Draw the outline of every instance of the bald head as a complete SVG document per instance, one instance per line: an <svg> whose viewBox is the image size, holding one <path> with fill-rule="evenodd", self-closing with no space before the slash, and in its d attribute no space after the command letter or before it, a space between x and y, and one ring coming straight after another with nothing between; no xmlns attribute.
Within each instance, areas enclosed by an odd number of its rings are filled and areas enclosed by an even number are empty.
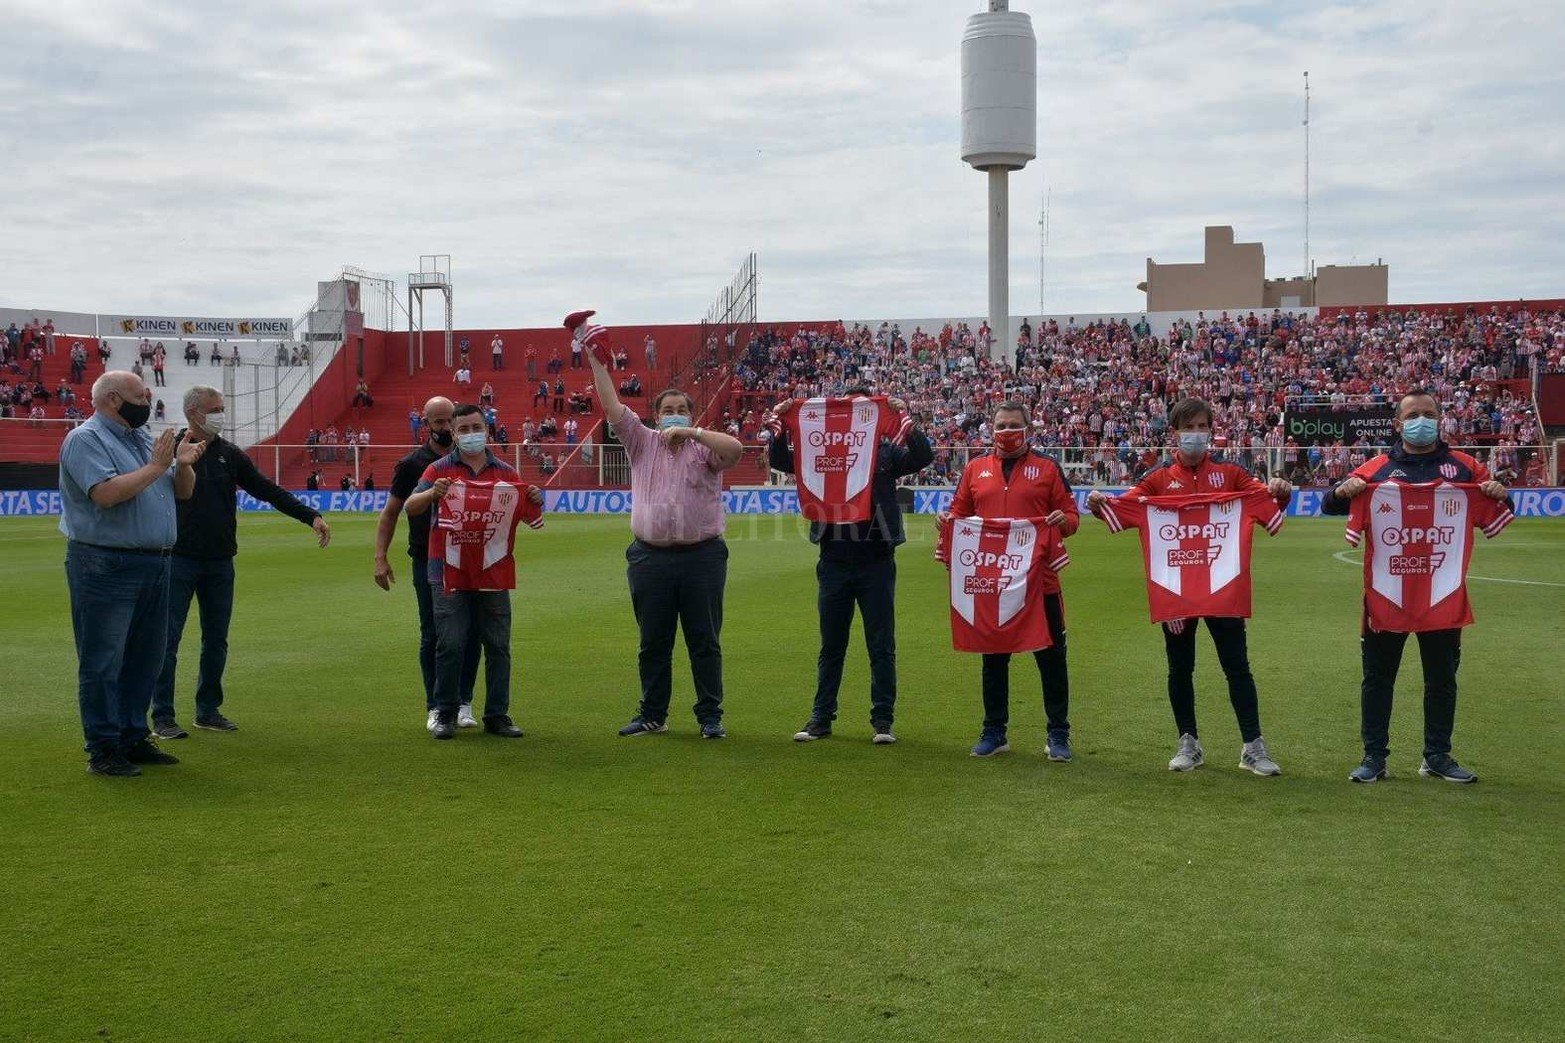
<svg viewBox="0 0 1565 1043"><path fill-rule="evenodd" d="M452 443L452 420L455 404L449 399L439 395L428 400L424 407L424 419L426 439L442 450L449 449Z"/></svg>
<svg viewBox="0 0 1565 1043"><path fill-rule="evenodd" d="M435 396L426 402L423 411L425 421L432 421L441 418L449 423L455 407L453 401L443 396Z"/></svg>
<svg viewBox="0 0 1565 1043"><path fill-rule="evenodd" d="M107 408L111 411L117 410L119 401L126 401L151 404L151 392L141 377L129 371L118 370L106 372L94 381L91 390L92 403L95 409ZM111 400L112 395L118 395L118 400Z"/></svg>

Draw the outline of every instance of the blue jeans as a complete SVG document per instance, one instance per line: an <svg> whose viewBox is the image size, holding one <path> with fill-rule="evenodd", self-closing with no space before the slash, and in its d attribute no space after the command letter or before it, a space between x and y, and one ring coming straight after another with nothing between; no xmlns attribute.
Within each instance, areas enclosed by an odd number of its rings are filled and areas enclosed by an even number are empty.
<svg viewBox="0 0 1565 1043"><path fill-rule="evenodd" d="M200 663L195 698L195 714L200 717L217 713L223 702L222 676L226 665L228 646L227 641L234 599L235 575L232 558L197 558L176 555L172 559L169 587L169 624L164 662L151 705L151 716L154 722L173 721L175 717L174 696L178 654L192 598L198 601L201 635Z"/></svg>
<svg viewBox="0 0 1565 1043"><path fill-rule="evenodd" d="M147 712L164 658L168 620L170 559L91 547L73 541L68 544L65 564L78 662L78 698L86 749L90 756L128 748L148 737Z"/></svg>
<svg viewBox="0 0 1565 1043"><path fill-rule="evenodd" d="M447 591L431 584L431 592L437 640L436 657L435 701L438 708L454 714L461 700L459 685L469 641L475 633L483 648L486 678L486 699L483 711L484 718L509 715L511 606L509 591Z"/></svg>
<svg viewBox="0 0 1565 1043"><path fill-rule="evenodd" d="M426 698L426 711L435 709L436 663L437 636L432 591L426 559L412 559L413 582L420 619L419 661ZM477 628L469 628L459 680L459 703L471 705L478 670L481 647L480 636Z"/></svg>

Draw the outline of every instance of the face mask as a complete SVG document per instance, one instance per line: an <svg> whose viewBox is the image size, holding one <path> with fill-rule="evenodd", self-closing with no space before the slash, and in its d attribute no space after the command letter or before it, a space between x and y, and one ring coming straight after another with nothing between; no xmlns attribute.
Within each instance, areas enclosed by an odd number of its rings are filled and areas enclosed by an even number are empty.
<svg viewBox="0 0 1565 1043"><path fill-rule="evenodd" d="M119 416L131 429L139 428L147 422L151 414L151 407L144 403L135 403L125 400L119 408Z"/></svg>
<svg viewBox="0 0 1565 1043"><path fill-rule="evenodd" d="M448 430L442 430L438 431L432 431L430 437L434 444L442 448L449 448L453 443L453 438L452 433Z"/></svg>
<svg viewBox="0 0 1565 1043"><path fill-rule="evenodd" d="M690 419L682 414L669 414L658 417L658 426L660 430L665 430L673 428L691 426Z"/></svg>
<svg viewBox="0 0 1565 1043"><path fill-rule="evenodd" d="M1015 456L1022 452L1026 446L1026 431L1021 429L1010 429L1008 430L998 430L993 433L993 444L998 453L1003 456Z"/></svg>
<svg viewBox="0 0 1565 1043"><path fill-rule="evenodd" d="M1183 432L1178 435L1178 441L1179 449L1188 456L1195 457L1202 455L1207 451L1210 441L1210 433L1202 432Z"/></svg>
<svg viewBox="0 0 1565 1043"><path fill-rule="evenodd" d="M482 452L486 445L486 435L482 432L469 432L458 436L456 440L458 446L463 453L476 454Z"/></svg>
<svg viewBox="0 0 1565 1043"><path fill-rule="evenodd" d="M204 433L211 437L219 436L223 429L223 413L206 414L199 419L198 425Z"/></svg>
<svg viewBox="0 0 1565 1043"><path fill-rule="evenodd" d="M1412 446L1421 447L1433 444L1438 436L1438 422L1434 418L1424 417L1416 417L1403 421L1401 433L1405 442Z"/></svg>

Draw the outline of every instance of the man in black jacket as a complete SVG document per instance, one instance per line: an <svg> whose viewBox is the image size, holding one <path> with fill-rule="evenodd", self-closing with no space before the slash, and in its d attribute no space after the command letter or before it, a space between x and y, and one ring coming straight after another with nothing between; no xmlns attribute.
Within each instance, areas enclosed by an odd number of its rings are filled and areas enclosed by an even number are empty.
<svg viewBox="0 0 1565 1043"><path fill-rule="evenodd" d="M331 530L322 516L262 475L244 451L221 437L224 413L222 392L199 384L185 392L186 441L206 443L206 450L195 466L197 480L192 497L177 503L178 535L171 561L167 644L163 668L152 701L151 712L154 734L165 739L185 738L188 733L175 722L174 693L177 656L192 597L198 600L201 626L201 654L197 685L195 726L206 730L233 731L238 727L220 711L223 700L222 677L227 661L227 637L232 614L235 575L233 559L237 551L237 490L241 490L314 529L321 547L327 546Z"/></svg>
<svg viewBox="0 0 1565 1043"><path fill-rule="evenodd" d="M868 521L837 525L811 522L808 539L820 547L816 566L821 647L818 658L817 688L810 719L794 737L799 743L829 737L837 709L839 688L855 605L861 614L871 671L871 721L875 745L896 742L892 729L897 688L894 609L896 569L894 551L905 539L902 513L897 501L896 479L917 473L933 461L933 451L926 436L915 426L902 446L884 439L880 444L872 489L872 515ZM774 422L768 451L771 468L792 474L796 463L784 426ZM894 397L887 401L897 412L906 412L906 403ZM846 391L848 396L871 393L861 387Z"/></svg>

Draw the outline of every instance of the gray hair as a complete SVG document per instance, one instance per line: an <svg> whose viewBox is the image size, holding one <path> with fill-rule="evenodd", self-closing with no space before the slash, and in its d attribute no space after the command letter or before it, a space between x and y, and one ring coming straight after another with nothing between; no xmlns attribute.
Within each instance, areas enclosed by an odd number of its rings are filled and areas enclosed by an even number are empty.
<svg viewBox="0 0 1565 1043"><path fill-rule="evenodd" d="M185 392L183 398L183 409L188 412L198 407L209 397L214 396L222 399L222 392L212 387L203 385L194 385Z"/></svg>

